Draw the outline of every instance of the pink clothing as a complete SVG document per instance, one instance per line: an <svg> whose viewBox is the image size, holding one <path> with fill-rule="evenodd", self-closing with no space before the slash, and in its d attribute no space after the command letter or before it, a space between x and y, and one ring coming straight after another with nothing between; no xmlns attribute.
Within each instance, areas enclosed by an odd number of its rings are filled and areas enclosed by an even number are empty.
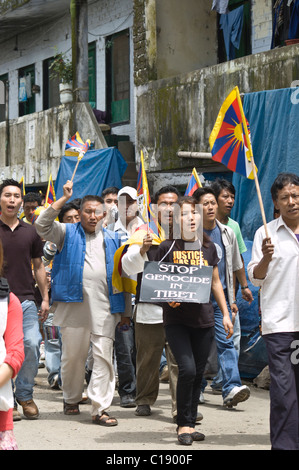
<svg viewBox="0 0 299 470"><path fill-rule="evenodd" d="M16 296L12 293L10 293L10 298L8 306L7 323L6 330L4 334L4 338L6 350L6 356L4 362L13 368L13 377L15 377L19 371L24 360L23 330L23 314L20 302ZM0 411L0 433L9 430L13 430L13 410L11 409L6 412Z"/></svg>

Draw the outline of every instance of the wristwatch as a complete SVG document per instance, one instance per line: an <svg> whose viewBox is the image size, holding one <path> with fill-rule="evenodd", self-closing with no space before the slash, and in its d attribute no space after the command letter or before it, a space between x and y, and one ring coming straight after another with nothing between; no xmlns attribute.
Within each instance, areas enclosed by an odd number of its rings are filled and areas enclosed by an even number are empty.
<svg viewBox="0 0 299 470"><path fill-rule="evenodd" d="M248 285L244 286L241 286L241 290L247 289L248 287Z"/></svg>

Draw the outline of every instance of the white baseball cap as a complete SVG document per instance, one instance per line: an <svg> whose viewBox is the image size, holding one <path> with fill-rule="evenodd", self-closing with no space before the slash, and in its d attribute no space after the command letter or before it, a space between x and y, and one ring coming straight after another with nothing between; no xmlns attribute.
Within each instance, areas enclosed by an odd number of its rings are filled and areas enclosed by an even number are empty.
<svg viewBox="0 0 299 470"><path fill-rule="evenodd" d="M127 186L124 186L118 193L118 197L122 196L120 195L128 194L133 200L137 200L137 190L135 188Z"/></svg>

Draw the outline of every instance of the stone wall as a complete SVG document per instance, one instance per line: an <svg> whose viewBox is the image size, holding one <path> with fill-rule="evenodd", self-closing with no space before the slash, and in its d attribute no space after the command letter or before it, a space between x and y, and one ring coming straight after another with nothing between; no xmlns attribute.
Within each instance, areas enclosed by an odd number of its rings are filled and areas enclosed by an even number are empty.
<svg viewBox="0 0 299 470"><path fill-rule="evenodd" d="M148 171L179 171L199 164L202 169L210 165L210 161L197 160L177 157L177 151L209 152L209 136L214 124L221 105L227 95L234 87L238 86L241 93L245 93L290 87L293 81L299 79L299 44L245 57L168 79L151 82L137 90L137 112L138 118L136 124L136 155L140 154L140 149L144 151Z"/></svg>
<svg viewBox="0 0 299 470"><path fill-rule="evenodd" d="M41 112L35 113L9 121L8 130L5 122L0 122L0 180L12 177L19 181L24 175L25 185L47 183L50 173L55 181L64 150L66 142L77 130L84 141L90 138L94 143L96 148L103 148L108 147L88 102L68 105L64 105Z"/></svg>
<svg viewBox="0 0 299 470"><path fill-rule="evenodd" d="M139 86L145 84L151 80L156 80L157 76L156 61L156 55L157 51L156 44L156 17L155 0L134 0L134 20L133 31L134 53L134 77L135 85Z"/></svg>

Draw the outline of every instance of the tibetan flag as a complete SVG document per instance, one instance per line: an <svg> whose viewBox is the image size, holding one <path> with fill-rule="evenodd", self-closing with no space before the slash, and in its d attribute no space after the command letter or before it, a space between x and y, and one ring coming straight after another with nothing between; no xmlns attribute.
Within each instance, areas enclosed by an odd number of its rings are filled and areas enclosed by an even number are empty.
<svg viewBox="0 0 299 470"><path fill-rule="evenodd" d="M213 160L221 163L234 172L236 172L250 179L254 179L254 174L251 159L253 159L249 125L245 117L242 103L238 87L235 87L225 100L221 108L209 139L211 150ZM256 173L257 168L255 167Z"/></svg>
<svg viewBox="0 0 299 470"><path fill-rule="evenodd" d="M142 218L145 223L149 223L149 207L151 202L149 192L147 179L145 170L144 165L144 158L142 150L141 153L141 158L139 170L137 180L137 195L138 203Z"/></svg>
<svg viewBox="0 0 299 470"><path fill-rule="evenodd" d="M142 150L141 153L141 158L139 170L137 180L137 200L140 213L143 220L150 230L158 236L161 231L160 225L157 218L152 209L151 200L149 192L147 178L144 165L144 158Z"/></svg>
<svg viewBox="0 0 299 470"><path fill-rule="evenodd" d="M82 158L85 153L86 153L90 146L91 142L89 139L84 143L80 136L78 132L76 132L76 133L72 138L67 141L65 149L65 155L68 156L75 156L79 158L80 157Z"/></svg>
<svg viewBox="0 0 299 470"><path fill-rule="evenodd" d="M115 252L114 259L114 267L112 277L112 283L113 287L116 292L128 292L134 295L136 294L137 281L129 277L123 272L122 267L122 258L126 253L130 245L135 244L142 245L144 237L148 233L148 229L147 225L143 225L138 228L128 240ZM149 232L152 233L153 239L153 245L159 245L162 241L150 228Z"/></svg>
<svg viewBox="0 0 299 470"><path fill-rule="evenodd" d="M50 176L45 200L45 202L44 206L47 207L53 203L56 199L54 187L54 186L51 174Z"/></svg>
<svg viewBox="0 0 299 470"><path fill-rule="evenodd" d="M186 189L185 194L185 196L192 196L197 189L201 187L202 187L199 177L195 168L193 168L192 173L190 177L189 182Z"/></svg>
<svg viewBox="0 0 299 470"><path fill-rule="evenodd" d="M24 197L26 193L25 192L25 185L24 178L23 176L19 182L19 185L20 183L22 187L21 192L22 190L22 194Z"/></svg>

